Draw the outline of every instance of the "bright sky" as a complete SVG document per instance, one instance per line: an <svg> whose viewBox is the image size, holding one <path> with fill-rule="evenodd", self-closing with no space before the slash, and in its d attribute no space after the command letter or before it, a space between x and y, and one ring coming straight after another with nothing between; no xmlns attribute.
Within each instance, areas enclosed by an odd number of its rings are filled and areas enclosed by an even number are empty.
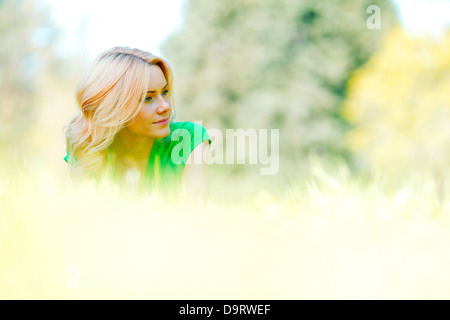
<svg viewBox="0 0 450 320"><path fill-rule="evenodd" d="M424 31L436 35L441 34L445 26L450 30L450 0L396 0L392 1L399 7L400 20L406 29L413 34L418 34Z"/></svg>
<svg viewBox="0 0 450 320"><path fill-rule="evenodd" d="M80 38L83 46L82 50L93 58L103 51L115 46L123 46L136 47L159 55L158 45L167 34L180 24L183 0L128 0L124 1L100 0L82 0L72 1L50 0L40 0L52 4L53 8L53 16L56 22L63 27L64 35L64 49L69 51L80 45ZM400 19L404 26L412 33L418 33L425 31L437 35L445 24L450 28L450 0L393 0L400 8Z"/></svg>
<svg viewBox="0 0 450 320"><path fill-rule="evenodd" d="M80 45L80 38L83 46L83 51L93 58L103 51L115 46L123 46L134 47L160 55L158 45L164 37L180 23L180 17L182 0L128 0L124 1L100 0L82 0L72 1L50 0L40 0L49 3L53 6L53 17L56 23L62 27L64 34L64 50L69 50Z"/></svg>

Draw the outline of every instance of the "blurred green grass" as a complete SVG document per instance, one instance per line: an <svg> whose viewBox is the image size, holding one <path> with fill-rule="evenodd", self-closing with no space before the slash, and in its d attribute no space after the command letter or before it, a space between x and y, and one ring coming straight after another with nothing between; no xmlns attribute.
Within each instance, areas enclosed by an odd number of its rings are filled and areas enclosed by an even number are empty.
<svg viewBox="0 0 450 320"><path fill-rule="evenodd" d="M206 203L183 201L166 201L157 195L146 196L117 188L111 185L95 186L88 183L81 186L73 185L67 175L61 174L44 165L29 164L15 168L1 166L0 175L0 298L5 299L105 299L112 298L135 299L348 299L449 299L450 278L446 276L450 263L450 224L447 196L438 197L436 183L432 175L420 174L396 180L378 173L369 177L353 176L344 165L328 166L318 163L312 167L312 174L308 179L291 181L291 185L281 192L272 192L269 187L261 187L254 193L234 199L222 196L217 189ZM80 289L73 289L67 284L74 279L70 271L74 267L79 271ZM236 184L251 186L257 181L256 177L252 180L234 180ZM232 194L234 185L229 181L224 187Z"/></svg>

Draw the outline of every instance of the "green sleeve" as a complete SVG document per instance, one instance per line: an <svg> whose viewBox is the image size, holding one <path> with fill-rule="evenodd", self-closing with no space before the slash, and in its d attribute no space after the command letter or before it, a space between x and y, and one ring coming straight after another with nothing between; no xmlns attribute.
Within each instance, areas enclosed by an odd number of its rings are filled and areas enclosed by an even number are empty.
<svg viewBox="0 0 450 320"><path fill-rule="evenodd" d="M67 149L67 153L65 157L64 156L64 160L67 162L65 163L68 163L69 153Z"/></svg>
<svg viewBox="0 0 450 320"><path fill-rule="evenodd" d="M179 141L175 146L172 151L174 154L173 161L177 164L186 164L188 158L192 151L201 143L207 139L211 145L211 139L205 128L201 125L196 123L189 122L185 122L172 132L172 141Z"/></svg>
<svg viewBox="0 0 450 320"><path fill-rule="evenodd" d="M67 163L73 166L76 166L77 162L77 158L75 156L70 163L69 161L70 157L69 152L70 151L66 150L66 156L63 158L66 162Z"/></svg>

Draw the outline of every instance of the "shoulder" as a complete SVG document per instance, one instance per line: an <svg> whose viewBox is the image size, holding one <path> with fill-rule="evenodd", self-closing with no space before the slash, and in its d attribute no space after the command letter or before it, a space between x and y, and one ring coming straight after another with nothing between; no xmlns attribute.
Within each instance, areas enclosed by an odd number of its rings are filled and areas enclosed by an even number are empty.
<svg viewBox="0 0 450 320"><path fill-rule="evenodd" d="M205 132L206 132L206 130L201 123L197 123L188 121L183 121L185 122L174 122L170 124L171 131L182 129L186 130L190 132L193 132L197 130L201 130Z"/></svg>
<svg viewBox="0 0 450 320"><path fill-rule="evenodd" d="M182 136L184 140L195 141L194 148L200 143L206 140L211 141L210 137L207 131L201 123L196 123L188 121L182 122L174 122L170 124L171 132L172 135L171 140L180 141L179 137Z"/></svg>
<svg viewBox="0 0 450 320"><path fill-rule="evenodd" d="M170 154L171 161L172 161L176 164L186 164L187 161L191 153L203 144L211 145L211 141L210 137L203 125L187 121L183 122L175 122L170 124L171 131L170 142L166 147L164 153Z"/></svg>

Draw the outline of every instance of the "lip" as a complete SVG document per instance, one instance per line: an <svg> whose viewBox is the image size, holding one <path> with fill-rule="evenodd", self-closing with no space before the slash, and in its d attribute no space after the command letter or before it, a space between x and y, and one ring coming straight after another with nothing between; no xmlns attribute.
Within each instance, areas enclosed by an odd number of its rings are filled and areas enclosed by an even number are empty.
<svg viewBox="0 0 450 320"><path fill-rule="evenodd" d="M161 125L164 125L168 123L168 119L164 119L157 122L152 123L154 124Z"/></svg>

